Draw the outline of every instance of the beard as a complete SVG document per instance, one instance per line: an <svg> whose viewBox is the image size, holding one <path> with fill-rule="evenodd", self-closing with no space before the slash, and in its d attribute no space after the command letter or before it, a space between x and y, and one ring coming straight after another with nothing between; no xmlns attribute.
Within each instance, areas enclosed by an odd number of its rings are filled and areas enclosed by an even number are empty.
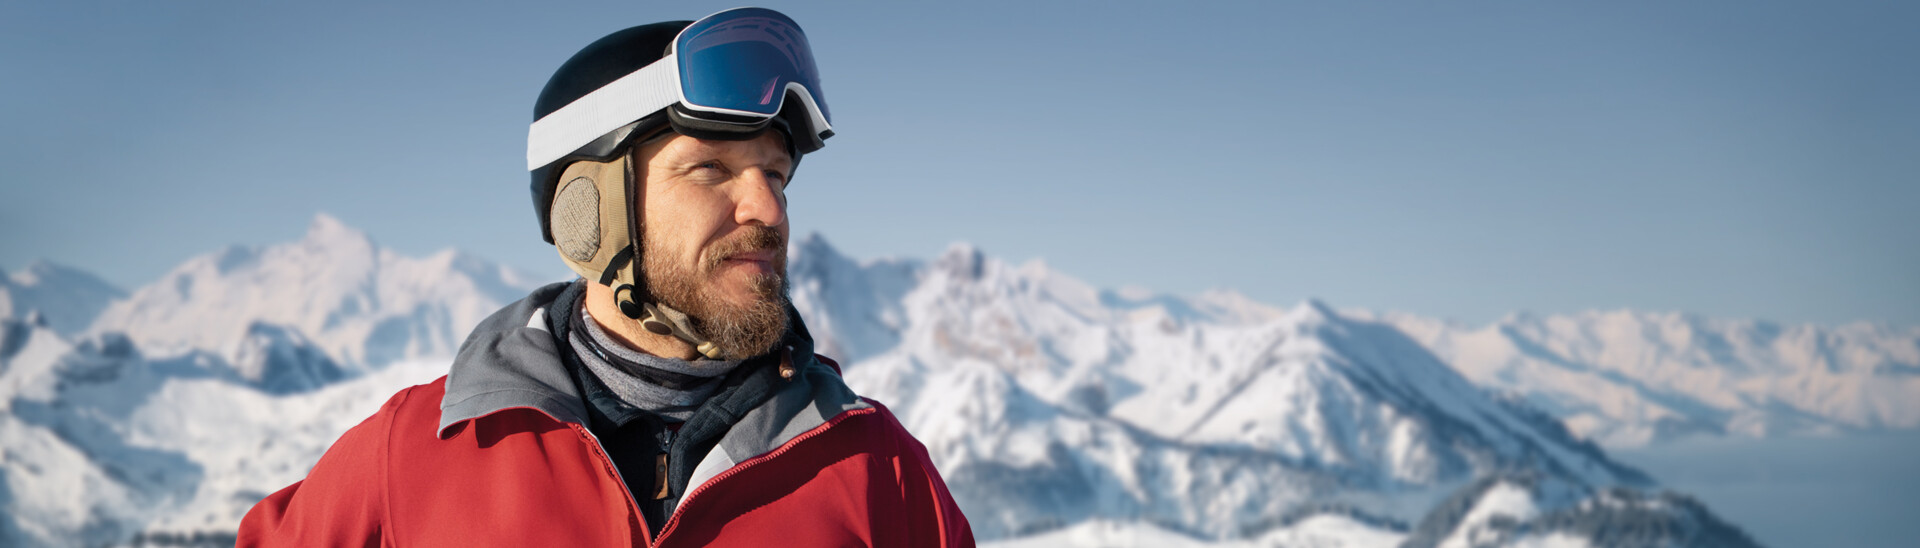
<svg viewBox="0 0 1920 548"><path fill-rule="evenodd" d="M647 230L642 230L642 265L646 290L653 301L686 313L694 330L718 347L720 359L733 360L745 359L765 353L781 340L787 328L788 287L785 278L786 267L785 236L771 227L755 226L711 245L700 264L690 266L677 263L673 258L685 255L668 249ZM772 272L751 274L747 280L750 296L749 303L730 302L713 277L728 255L767 249L776 250Z"/></svg>

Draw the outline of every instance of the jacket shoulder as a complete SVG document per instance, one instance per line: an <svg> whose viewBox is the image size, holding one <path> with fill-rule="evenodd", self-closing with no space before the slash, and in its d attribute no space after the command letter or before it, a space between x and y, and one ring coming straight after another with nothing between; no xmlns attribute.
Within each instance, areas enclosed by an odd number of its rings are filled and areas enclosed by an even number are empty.
<svg viewBox="0 0 1920 548"><path fill-rule="evenodd" d="M886 406L872 398L860 398L876 409L870 419L879 433L893 443L892 465L901 507L898 519L904 525L889 531L910 545L923 546L970 547L975 543L969 523L948 488L923 443L913 436Z"/></svg>
<svg viewBox="0 0 1920 548"><path fill-rule="evenodd" d="M438 398L422 398L419 392L439 392L443 378L432 383L402 389L389 399L378 411L344 433L329 447L305 478L270 495L253 506L240 523L236 546L351 545L378 544L388 516L386 485L390 448L389 441L395 417L401 415L403 410Z"/></svg>
<svg viewBox="0 0 1920 548"><path fill-rule="evenodd" d="M834 542L875 546L973 546L971 529L923 447L888 410L871 400L862 399L866 405L837 414L819 426L762 455L738 464L725 476L691 491L680 511L690 515L696 512L707 518L670 522L662 546L749 545L792 544L794 538L824 545Z"/></svg>

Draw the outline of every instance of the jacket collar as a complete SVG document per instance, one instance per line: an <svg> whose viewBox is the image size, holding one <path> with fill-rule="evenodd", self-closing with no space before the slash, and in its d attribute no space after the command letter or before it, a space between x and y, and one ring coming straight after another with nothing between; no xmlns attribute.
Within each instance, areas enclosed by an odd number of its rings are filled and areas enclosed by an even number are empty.
<svg viewBox="0 0 1920 548"><path fill-rule="evenodd" d="M586 407L564 362L548 324L546 308L570 287L571 282L560 282L539 288L527 297L500 310L481 322L462 345L448 373L437 434L444 439L453 425L511 408L533 408L559 421L586 425Z"/></svg>
<svg viewBox="0 0 1920 548"><path fill-rule="evenodd" d="M548 309L572 309L556 301L577 297L578 281L549 284L483 320L464 342L447 376L437 435L446 439L452 426L508 409L528 408L537 410L558 421L588 426L588 410L561 352L572 351L557 343ZM737 462L768 452L805 432L828 424L831 418L847 411L873 407L846 387L836 370L815 358L811 337L797 312L790 306L790 353L795 372L765 403L744 413L696 470L694 485Z"/></svg>

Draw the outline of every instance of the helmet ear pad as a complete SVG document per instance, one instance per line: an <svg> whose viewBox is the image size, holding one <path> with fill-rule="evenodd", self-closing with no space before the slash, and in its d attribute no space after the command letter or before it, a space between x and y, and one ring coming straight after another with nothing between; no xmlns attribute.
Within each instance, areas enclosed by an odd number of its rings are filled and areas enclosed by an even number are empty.
<svg viewBox="0 0 1920 548"><path fill-rule="evenodd" d="M569 164L558 179L548 217L556 249L562 260L570 269L584 278L608 286L636 285L631 268L622 268L634 259L634 240L629 228L637 224L628 222L633 203L628 191L634 173L627 154L619 154L606 161L581 160Z"/></svg>

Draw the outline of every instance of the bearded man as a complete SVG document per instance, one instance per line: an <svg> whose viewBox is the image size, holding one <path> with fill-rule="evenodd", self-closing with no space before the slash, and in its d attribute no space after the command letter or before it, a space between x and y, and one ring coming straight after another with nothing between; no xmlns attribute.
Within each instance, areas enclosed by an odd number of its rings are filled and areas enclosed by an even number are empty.
<svg viewBox="0 0 1920 548"><path fill-rule="evenodd" d="M632 27L596 41L561 65L537 99L528 152L535 209L544 236L582 279L547 286L485 320L466 340L447 377L400 391L373 416L341 436L303 480L261 500L243 520L238 545L658 546L972 546L971 531L920 443L880 403L858 397L840 381L838 364L812 352L812 340L787 297L785 262L789 230L786 193L801 156L819 150L832 131L809 46L797 23L773 10L741 7L704 18Z"/></svg>

